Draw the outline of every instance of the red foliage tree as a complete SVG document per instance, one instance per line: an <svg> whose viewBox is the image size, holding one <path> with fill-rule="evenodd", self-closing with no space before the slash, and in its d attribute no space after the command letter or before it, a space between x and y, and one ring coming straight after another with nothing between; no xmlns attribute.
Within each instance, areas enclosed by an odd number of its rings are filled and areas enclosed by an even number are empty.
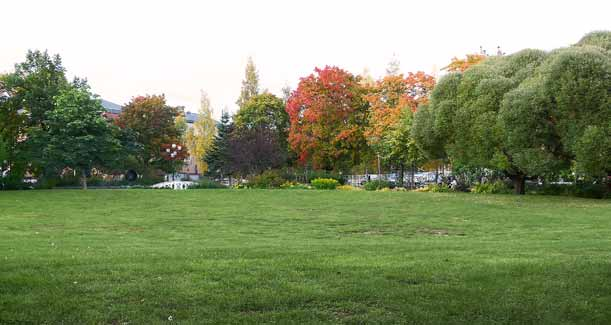
<svg viewBox="0 0 611 325"><path fill-rule="evenodd" d="M291 147L298 155L301 163L311 163L314 168L331 169L340 169L347 166L358 164L363 150L367 147L363 132L363 128L367 121L367 103L363 97L364 90L357 77L346 71L336 67L327 66L323 69L316 68L314 73L300 80L298 87L292 94L287 103L287 110L290 120L289 142Z"/></svg>

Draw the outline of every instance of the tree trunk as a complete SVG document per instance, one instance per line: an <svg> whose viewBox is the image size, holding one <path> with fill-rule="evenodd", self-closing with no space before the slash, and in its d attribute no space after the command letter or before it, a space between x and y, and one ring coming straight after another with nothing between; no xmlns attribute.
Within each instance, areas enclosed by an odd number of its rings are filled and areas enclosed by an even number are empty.
<svg viewBox="0 0 611 325"><path fill-rule="evenodd" d="M519 175L510 175L510 180L511 178L514 188L514 193L520 195L526 194L525 193L525 175L521 174L517 174Z"/></svg>
<svg viewBox="0 0 611 325"><path fill-rule="evenodd" d="M378 182L381 181L381 165L380 156L378 153L377 160L378 177Z"/></svg>
<svg viewBox="0 0 611 325"><path fill-rule="evenodd" d="M410 188L413 189L415 188L415 164L416 163L412 162L411 167L411 173Z"/></svg>
<svg viewBox="0 0 611 325"><path fill-rule="evenodd" d="M400 162L399 176L399 180L398 185L400 187L404 187L404 173L405 167L403 162Z"/></svg>
<svg viewBox="0 0 611 325"><path fill-rule="evenodd" d="M81 176L82 189L85 190L87 190L87 178L84 174L83 176Z"/></svg>

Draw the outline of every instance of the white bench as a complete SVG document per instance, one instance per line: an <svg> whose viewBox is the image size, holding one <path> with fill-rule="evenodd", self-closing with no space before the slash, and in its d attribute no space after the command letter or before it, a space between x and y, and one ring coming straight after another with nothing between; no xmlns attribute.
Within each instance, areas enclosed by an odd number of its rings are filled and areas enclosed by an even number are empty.
<svg viewBox="0 0 611 325"><path fill-rule="evenodd" d="M164 182L155 184L151 186L151 188L158 189L166 189L181 190L185 190L195 184L195 182L187 181L167 181L169 182Z"/></svg>

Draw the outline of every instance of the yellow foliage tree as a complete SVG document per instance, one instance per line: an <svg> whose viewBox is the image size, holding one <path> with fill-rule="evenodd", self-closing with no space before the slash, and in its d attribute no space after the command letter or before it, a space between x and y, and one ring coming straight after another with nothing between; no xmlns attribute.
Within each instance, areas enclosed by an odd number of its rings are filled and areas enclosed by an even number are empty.
<svg viewBox="0 0 611 325"><path fill-rule="evenodd" d="M205 160L205 157L212 145L216 131L216 123L211 115L213 113L208 96L203 90L201 94L200 106L198 119L194 122L193 127L189 128L186 133L186 145L191 155L195 160L198 172L202 174L208 171L208 166Z"/></svg>

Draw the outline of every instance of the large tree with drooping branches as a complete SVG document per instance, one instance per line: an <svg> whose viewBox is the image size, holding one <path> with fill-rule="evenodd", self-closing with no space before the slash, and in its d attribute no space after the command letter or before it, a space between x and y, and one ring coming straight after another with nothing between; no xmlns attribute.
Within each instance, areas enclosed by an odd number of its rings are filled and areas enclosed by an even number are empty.
<svg viewBox="0 0 611 325"><path fill-rule="evenodd" d="M611 123L611 56L608 50L609 33L589 34L575 46L555 50L549 53L528 49L506 56L491 57L479 64L470 67L463 72L456 72L444 76L432 92L430 104L422 106L418 111L413 129L413 135L419 147L432 158L448 158L455 167L484 168L500 171L511 179L516 193L524 195L526 178L535 177L557 179L558 173L569 172L581 180L606 183L611 172Z"/></svg>

